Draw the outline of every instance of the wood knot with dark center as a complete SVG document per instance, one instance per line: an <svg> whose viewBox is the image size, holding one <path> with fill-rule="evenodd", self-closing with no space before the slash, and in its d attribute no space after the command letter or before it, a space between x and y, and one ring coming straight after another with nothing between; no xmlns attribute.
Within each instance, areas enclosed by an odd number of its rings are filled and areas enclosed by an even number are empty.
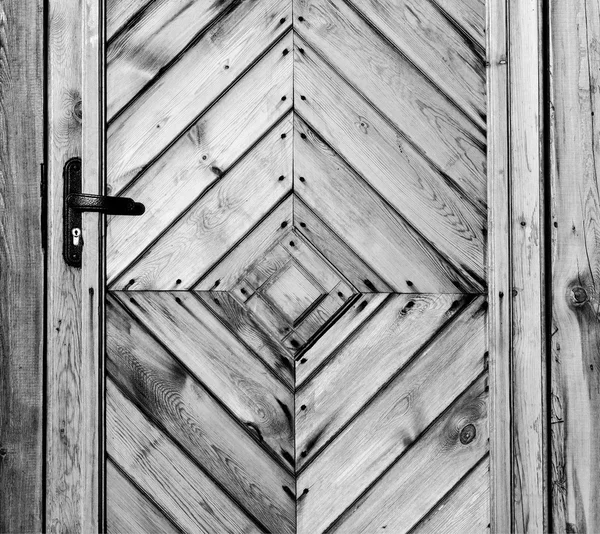
<svg viewBox="0 0 600 534"><path fill-rule="evenodd" d="M476 427L472 424L468 424L461 430L460 435L460 440L462 444L466 445L472 442L476 436Z"/></svg>
<svg viewBox="0 0 600 534"><path fill-rule="evenodd" d="M572 302L576 305L581 305L585 304L588 300L588 296L587 292L584 288L580 286L575 286L571 291L571 296Z"/></svg>

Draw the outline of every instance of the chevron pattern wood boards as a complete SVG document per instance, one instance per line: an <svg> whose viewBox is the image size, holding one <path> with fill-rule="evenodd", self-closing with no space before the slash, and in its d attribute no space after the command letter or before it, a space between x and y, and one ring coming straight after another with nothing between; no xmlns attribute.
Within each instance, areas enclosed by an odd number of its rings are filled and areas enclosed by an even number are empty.
<svg viewBox="0 0 600 534"><path fill-rule="evenodd" d="M481 0L140 0L133 2L107 0L107 20L107 188L111 194L130 196L146 205L144 217L111 217L107 224L106 371L107 526L110 533L164 532L310 534L326 533L486 532L489 524L486 317L486 135L484 5Z"/></svg>

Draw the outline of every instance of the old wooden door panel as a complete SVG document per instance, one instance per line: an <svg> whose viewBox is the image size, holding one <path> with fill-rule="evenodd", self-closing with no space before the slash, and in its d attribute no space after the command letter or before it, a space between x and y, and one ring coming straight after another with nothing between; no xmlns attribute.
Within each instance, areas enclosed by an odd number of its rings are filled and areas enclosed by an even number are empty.
<svg viewBox="0 0 600 534"><path fill-rule="evenodd" d="M316 534L323 532L459 532L468 531L485 532L489 523L486 318L486 125L483 3L478 0L440 1L267 0L214 2L163 0L151 2L107 2L107 187L112 194L131 196L147 206L142 218L108 218L107 231L106 371L107 526L110 532L256 532Z"/></svg>

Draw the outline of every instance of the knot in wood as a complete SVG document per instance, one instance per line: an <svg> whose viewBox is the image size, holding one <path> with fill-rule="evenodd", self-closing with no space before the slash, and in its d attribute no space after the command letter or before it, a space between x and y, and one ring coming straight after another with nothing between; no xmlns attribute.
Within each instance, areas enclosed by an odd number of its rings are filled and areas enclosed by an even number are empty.
<svg viewBox="0 0 600 534"><path fill-rule="evenodd" d="M580 286L575 286L571 291L571 298L574 304L578 305L582 305L588 301L588 294L584 288Z"/></svg>
<svg viewBox="0 0 600 534"><path fill-rule="evenodd" d="M468 424L461 430L460 435L460 439L461 443L465 445L471 443L474 439L476 435L476 427L472 424Z"/></svg>

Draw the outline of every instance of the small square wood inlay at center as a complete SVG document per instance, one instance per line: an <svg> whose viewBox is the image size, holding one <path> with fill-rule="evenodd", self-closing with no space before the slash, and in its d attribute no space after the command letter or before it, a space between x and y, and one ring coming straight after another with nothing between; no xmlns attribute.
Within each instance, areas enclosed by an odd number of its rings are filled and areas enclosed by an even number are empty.
<svg viewBox="0 0 600 534"><path fill-rule="evenodd" d="M294 262L290 262L290 264L264 292L267 297L276 305L292 323L320 296L321 292L319 288L311 281L307 277L297 266Z"/></svg>

